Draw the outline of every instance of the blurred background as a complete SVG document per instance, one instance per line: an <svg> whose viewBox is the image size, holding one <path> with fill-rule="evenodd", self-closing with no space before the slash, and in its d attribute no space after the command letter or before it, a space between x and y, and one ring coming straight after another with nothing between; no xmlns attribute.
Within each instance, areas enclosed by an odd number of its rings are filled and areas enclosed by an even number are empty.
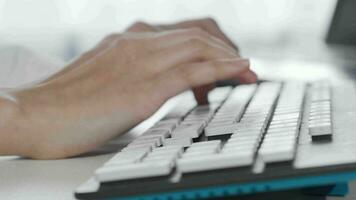
<svg viewBox="0 0 356 200"><path fill-rule="evenodd" d="M278 44L281 48L285 48L289 45L294 45L296 50L299 45L301 51L308 51L310 55L316 53L313 49L305 49L302 44L307 40L317 39L322 41L325 36L335 5L335 0L223 0L194 0L151 0L147 1L139 0L0 0L0 40L25 45L40 52L45 52L65 60L69 60L79 53L89 48L107 34L124 30L127 26L138 20L142 20L152 23L166 23L193 18L209 16L214 17L219 23L225 32L237 42L244 53L259 56L269 55L274 52L268 52L269 48ZM288 56L297 55L292 52L287 52ZM282 58L287 55L278 55Z"/></svg>
<svg viewBox="0 0 356 200"><path fill-rule="evenodd" d="M153 23L167 23L194 18L205 17L209 16L215 18L225 32L239 45L243 56L265 61L298 61L297 65L311 64L318 65L323 64L349 66L355 65L355 58L356 52L353 47L334 45L326 45L324 42L337 0L223 0L151 0L147 1L137 0L0 0L0 43L3 47L9 44L25 46L29 49L34 50L42 55L46 55L66 62L93 46L102 38L109 33L122 31L128 26L138 20ZM259 70L263 73L263 69Z"/></svg>

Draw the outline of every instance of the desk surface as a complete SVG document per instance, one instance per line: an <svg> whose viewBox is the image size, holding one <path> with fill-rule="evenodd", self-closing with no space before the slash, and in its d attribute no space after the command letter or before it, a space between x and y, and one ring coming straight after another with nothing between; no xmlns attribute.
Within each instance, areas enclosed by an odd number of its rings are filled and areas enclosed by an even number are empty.
<svg viewBox="0 0 356 200"><path fill-rule="evenodd" d="M36 200L45 200L49 199L56 200L69 200L74 199L73 194L73 190L80 184L90 177L96 169L113 155L112 153L97 154L104 152L116 151L135 137L138 132L151 124L163 115L163 113L174 103L170 102L157 113L130 133L123 136L113 141L105 147L88 155L69 159L41 161L33 160L28 160L16 157L0 157L0 199L8 199L15 200L19 199ZM284 61L281 63L272 63L257 59L253 61L256 65L256 69L262 77L267 78L279 79L286 78L302 79L323 78L330 78L334 80L338 80L347 76L336 68L328 65L313 63L307 63L291 61ZM272 199L317 199L314 197L306 196L297 191L286 191L267 194ZM350 184L351 191L349 195L342 198L331 197L325 198L329 200L340 199L356 199L356 182ZM266 194L247 197L242 199L266 199ZM300 76L289 71L300 72ZM291 73L293 77L285 76ZM275 73L267 73L272 70ZM270 78L267 74L273 74ZM318 199L325 199L323 196ZM298 70L294 69L298 66Z"/></svg>
<svg viewBox="0 0 356 200"><path fill-rule="evenodd" d="M112 156L112 154L77 158L54 161L42 161L20 160L5 161L1 162L0 167L1 174L0 175L0 198L4 200L24 200L22 199L31 200L70 200L74 199L73 195L73 191L77 186L90 177L95 169ZM248 200L266 199L266 197L270 197L270 199L321 199L326 199L323 197L317 197L306 196L297 191L286 191L282 192L259 195L242 198ZM351 191L349 195L344 198L335 198L337 197L326 198L327 200L348 199L346 200L356 199L356 182L351 184Z"/></svg>

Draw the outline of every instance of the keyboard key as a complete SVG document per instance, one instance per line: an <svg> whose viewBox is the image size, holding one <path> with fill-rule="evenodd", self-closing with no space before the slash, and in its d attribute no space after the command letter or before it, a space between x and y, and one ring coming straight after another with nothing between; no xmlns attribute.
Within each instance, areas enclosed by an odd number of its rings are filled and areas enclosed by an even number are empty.
<svg viewBox="0 0 356 200"><path fill-rule="evenodd" d="M132 151L120 152L117 154L104 164L105 165L121 165L135 163L141 161L149 152L149 150L143 150L141 151Z"/></svg>
<svg viewBox="0 0 356 200"><path fill-rule="evenodd" d="M192 143L192 138L188 137L178 137L174 138L170 138L166 139L163 143L164 146L175 145L179 145L185 147L189 147Z"/></svg>
<svg viewBox="0 0 356 200"><path fill-rule="evenodd" d="M199 137L202 132L204 127L204 123L197 123L193 124L183 124L177 127L171 134L173 138L178 137L186 137L195 138Z"/></svg>
<svg viewBox="0 0 356 200"><path fill-rule="evenodd" d="M172 123L165 123L161 124L156 124L148 130L164 130L162 131L166 130L170 132L176 127L176 125Z"/></svg>
<svg viewBox="0 0 356 200"><path fill-rule="evenodd" d="M332 131L331 108L331 90L329 85L325 83L321 84L322 83L315 83L311 86L310 97L310 101L311 101L309 113L308 126L309 133L313 141L326 140L330 141L332 137Z"/></svg>
<svg viewBox="0 0 356 200"><path fill-rule="evenodd" d="M286 161L290 161L294 159L295 152L295 148L294 145L288 145L282 146L265 147L262 146L262 147L259 152L259 155L265 163L276 162Z"/></svg>
<svg viewBox="0 0 356 200"><path fill-rule="evenodd" d="M221 102L225 100L228 95L229 95L232 90L232 87L228 86L224 87L218 87L214 89L208 93L208 97L209 103L214 102Z"/></svg>
<svg viewBox="0 0 356 200"><path fill-rule="evenodd" d="M139 137L148 136L161 136L162 138L166 138L170 136L171 135L169 131L167 130L149 130L145 132Z"/></svg>
<svg viewBox="0 0 356 200"><path fill-rule="evenodd" d="M203 130L206 132L204 132L206 136L214 136L221 135L230 134L237 130L238 126L238 124L236 123L234 124L223 124L213 125L209 125Z"/></svg>
<svg viewBox="0 0 356 200"><path fill-rule="evenodd" d="M144 135L143 137L139 137L129 144L129 146L140 145L150 144L151 145L154 147L160 146L162 143L161 136L148 136L148 137L147 139Z"/></svg>
<svg viewBox="0 0 356 200"><path fill-rule="evenodd" d="M173 124L174 126L175 127L179 125L181 121L181 118L172 118L168 119L165 119L160 121L155 124L156 125L169 124Z"/></svg>
<svg viewBox="0 0 356 200"><path fill-rule="evenodd" d="M124 180L139 178L143 178L168 175L171 171L172 167L171 163L165 162L144 162L140 163L136 163L124 165L106 166L104 166L98 169L95 173L96 178L101 182L119 181Z"/></svg>
<svg viewBox="0 0 356 200"><path fill-rule="evenodd" d="M202 171L220 169L238 167L251 165L253 161L253 154L249 152L227 152L229 153L212 154L208 155L204 155L189 157L184 157L178 160L177 165L177 170L183 173L195 172Z"/></svg>
<svg viewBox="0 0 356 200"><path fill-rule="evenodd" d="M130 145L130 144L121 150L122 152L127 151L151 151L156 147L152 144L148 144L136 145Z"/></svg>
<svg viewBox="0 0 356 200"><path fill-rule="evenodd" d="M199 153L207 154L211 154L216 153L220 151L221 144L220 140L214 140L216 141L201 142L195 143L190 146L183 155L184 156L190 156Z"/></svg>

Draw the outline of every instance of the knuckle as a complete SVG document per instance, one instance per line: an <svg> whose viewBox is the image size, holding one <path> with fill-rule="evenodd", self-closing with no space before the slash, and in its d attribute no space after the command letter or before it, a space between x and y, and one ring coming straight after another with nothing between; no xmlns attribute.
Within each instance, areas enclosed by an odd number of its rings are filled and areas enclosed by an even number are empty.
<svg viewBox="0 0 356 200"><path fill-rule="evenodd" d="M210 67L214 69L218 69L221 64L219 61L215 60L211 61L210 62Z"/></svg>
<svg viewBox="0 0 356 200"><path fill-rule="evenodd" d="M131 26L134 27L145 27L148 25L144 22L142 21L138 21L136 22Z"/></svg>
<svg viewBox="0 0 356 200"><path fill-rule="evenodd" d="M129 30L132 31L140 31L145 30L143 31L150 30L151 30L151 26L146 23L142 21L138 21L136 22L130 26Z"/></svg>
<svg viewBox="0 0 356 200"><path fill-rule="evenodd" d="M140 38L139 38L122 37L117 40L117 45L124 48L128 48L131 49L136 48L140 46L140 44L142 44L144 39Z"/></svg>
<svg viewBox="0 0 356 200"><path fill-rule="evenodd" d="M199 27L193 27L195 28L190 28L189 30L189 34L193 37L201 37L205 38L209 35L208 34L206 31Z"/></svg>
<svg viewBox="0 0 356 200"><path fill-rule="evenodd" d="M147 46L144 38L131 38L127 37L129 38L122 38L118 39L116 44L115 47L116 55L125 55L125 59L131 62L138 62L138 58L145 58L143 57L151 52L149 48Z"/></svg>
<svg viewBox="0 0 356 200"><path fill-rule="evenodd" d="M213 25L217 25L217 22L215 21L216 20L211 17L207 17L202 20L202 21L207 24Z"/></svg>
<svg viewBox="0 0 356 200"><path fill-rule="evenodd" d="M220 72L219 68L220 64L220 62L216 61L211 61L206 69L206 70L209 75L209 78L210 76L212 80L216 80L219 76Z"/></svg>
<svg viewBox="0 0 356 200"><path fill-rule="evenodd" d="M180 79L188 86L192 85L193 81L192 73L193 75L193 73L191 68L187 67L181 67L177 68L177 74Z"/></svg>
<svg viewBox="0 0 356 200"><path fill-rule="evenodd" d="M198 38L192 38L187 41L190 46L195 49L201 51L206 49L207 45L202 39Z"/></svg>

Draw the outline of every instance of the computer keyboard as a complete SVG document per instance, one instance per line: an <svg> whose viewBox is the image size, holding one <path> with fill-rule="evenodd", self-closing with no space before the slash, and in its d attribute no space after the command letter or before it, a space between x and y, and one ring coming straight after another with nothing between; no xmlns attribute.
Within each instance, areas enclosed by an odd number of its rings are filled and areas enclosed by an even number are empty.
<svg viewBox="0 0 356 200"><path fill-rule="evenodd" d="M333 86L327 81L318 81L310 83L296 82L264 82L257 84L218 88L209 93L209 105L197 106L194 100L189 98L180 104L154 125L143 133L95 171L94 176L76 190L76 197L80 199L114 198L121 199L185 199L187 195L196 198L216 197L216 191L221 196L238 195L264 191L293 188L318 185L312 181L307 181L303 184L299 182L288 182L284 185L277 186L267 181L292 180L299 177L310 178L344 172L356 171L356 156L351 154L354 143L347 142L347 138L351 139L352 130L356 125L349 123L347 129L334 127L334 123L346 123L335 119L333 109L338 117L348 109L355 108L349 115L356 119L356 97L353 84L337 87ZM329 179L319 184L330 184L341 179ZM338 148L349 148L350 152L338 153ZM223 188L235 183L234 192ZM347 137L333 136L340 131ZM353 176L349 173L348 178Z"/></svg>

